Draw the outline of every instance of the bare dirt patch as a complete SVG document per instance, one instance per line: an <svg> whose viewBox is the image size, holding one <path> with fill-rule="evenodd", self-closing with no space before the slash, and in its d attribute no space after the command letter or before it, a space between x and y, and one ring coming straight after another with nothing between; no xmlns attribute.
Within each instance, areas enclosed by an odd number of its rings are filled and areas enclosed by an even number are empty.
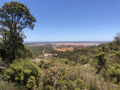
<svg viewBox="0 0 120 90"><path fill-rule="evenodd" d="M59 51L69 51L67 50L72 51L75 49L73 47L70 47L66 48L54 48L54 50Z"/></svg>

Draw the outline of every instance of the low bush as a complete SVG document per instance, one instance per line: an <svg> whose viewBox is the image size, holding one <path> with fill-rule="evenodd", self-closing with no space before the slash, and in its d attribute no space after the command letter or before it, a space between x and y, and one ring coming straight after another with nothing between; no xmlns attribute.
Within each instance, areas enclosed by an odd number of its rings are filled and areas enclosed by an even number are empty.
<svg viewBox="0 0 120 90"><path fill-rule="evenodd" d="M28 88L30 89L36 87L34 86L38 86L42 76L42 72L40 71L39 67L38 67L28 59L22 60L24 59L18 59L14 61L12 62L14 63L10 64L10 67L5 70L3 76L5 80L14 82L20 85L24 85Z"/></svg>
<svg viewBox="0 0 120 90"><path fill-rule="evenodd" d="M97 56L96 54L97 63L96 67L97 71L98 74L101 70L102 69L104 69L107 65L106 66L107 60L106 56L105 58L105 54L106 53L103 52L99 53Z"/></svg>
<svg viewBox="0 0 120 90"><path fill-rule="evenodd" d="M115 55L116 57L120 59L120 51L117 51Z"/></svg>
<svg viewBox="0 0 120 90"><path fill-rule="evenodd" d="M106 75L110 78L108 78L109 80L114 82L115 83L120 83L120 65L119 64L115 64L115 65L109 68L106 73L108 74Z"/></svg>

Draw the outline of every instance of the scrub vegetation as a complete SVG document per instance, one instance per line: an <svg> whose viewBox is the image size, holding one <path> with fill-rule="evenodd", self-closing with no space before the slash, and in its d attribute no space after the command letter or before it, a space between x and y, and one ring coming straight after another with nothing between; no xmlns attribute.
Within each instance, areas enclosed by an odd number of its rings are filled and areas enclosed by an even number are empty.
<svg viewBox="0 0 120 90"><path fill-rule="evenodd" d="M38 62L36 63L32 61L38 56L38 49L34 48L31 50L23 44L23 41L25 36L23 32L24 28L28 28L32 29L34 28L34 24L36 20L29 11L29 9L23 4L19 2L17 2L11 1L13 2L5 3L0 10L0 63L0 89L3 90L119 90L120 86L120 34L118 33L113 42L111 42L104 44L100 44L96 46L92 46L83 48L76 48L72 51L59 52L55 52L56 54L55 56L47 57L48 58L43 58ZM42 47L40 48L44 48L48 50L48 52L54 52L53 49L46 47ZM33 50L34 54L32 52Z"/></svg>

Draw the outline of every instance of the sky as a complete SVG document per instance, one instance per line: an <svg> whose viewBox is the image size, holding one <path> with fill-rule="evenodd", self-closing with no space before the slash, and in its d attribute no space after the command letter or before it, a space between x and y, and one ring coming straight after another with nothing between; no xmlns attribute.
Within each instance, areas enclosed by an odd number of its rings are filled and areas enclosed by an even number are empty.
<svg viewBox="0 0 120 90"><path fill-rule="evenodd" d="M35 24L34 30L24 29L24 32L27 37L25 40L26 42L31 41L112 41L116 35L116 33L120 32L120 0L0 0L0 8L6 2L14 1L18 1L26 5L30 10L31 14L35 17L37 21Z"/></svg>

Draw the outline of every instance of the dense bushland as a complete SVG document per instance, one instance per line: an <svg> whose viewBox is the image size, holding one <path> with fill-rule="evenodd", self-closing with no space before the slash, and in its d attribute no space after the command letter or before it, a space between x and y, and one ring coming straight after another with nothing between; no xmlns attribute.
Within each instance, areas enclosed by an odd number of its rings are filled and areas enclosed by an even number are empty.
<svg viewBox="0 0 120 90"><path fill-rule="evenodd" d="M107 43L105 44L101 44L97 46L93 46L80 49L79 48L75 48L73 51L59 52L58 51L58 56L56 57L61 58L66 58L70 61L72 61L76 63L77 64L79 63L83 65L88 64L89 64L97 70L96 73L99 74L107 81L113 82L119 84L120 82L119 78L120 74L119 75L120 69L120 59L119 61L120 57L120 47L119 43L120 41L119 37L120 37L118 33L117 36L116 36L114 41L112 42Z"/></svg>
<svg viewBox="0 0 120 90"><path fill-rule="evenodd" d="M3 62L7 63L7 66L3 68L3 64L1 64L0 69L1 69L0 76L0 89L5 90L59 90L119 90L120 86L120 34L118 33L113 42L106 43L98 45L99 46L94 46L83 48L76 48L72 51L60 52L56 52L57 56L47 58L43 58L37 63L33 63L33 60L34 56L31 50L29 50L23 43L24 37L23 29L27 27L31 29L33 29L34 25L34 22L36 22L35 18L30 13L28 8L23 4L19 2L15 2L11 1L13 2L5 3L0 10L0 58ZM37 47L34 51L34 47L33 49L36 57L37 56L38 56ZM53 48L43 47L49 49L46 51L51 52L55 52L51 49Z"/></svg>
<svg viewBox="0 0 120 90"><path fill-rule="evenodd" d="M75 90L73 89L79 90L83 89L92 90L97 90L102 89L106 90L113 89L119 89L120 75L120 69L119 52L120 46L114 41L112 42L104 44L101 44L97 46L93 46L84 48L76 48L72 51L60 52L58 52L58 55L54 57L50 57L46 59L45 61L43 57L40 62L36 64L33 63L32 60L28 59L17 59L12 62L6 70L3 70L3 72L1 74L3 78L3 80L7 81L9 83L11 82L15 84L21 86L19 87L14 87L17 88L23 87L23 89L29 89L48 90Z"/></svg>

